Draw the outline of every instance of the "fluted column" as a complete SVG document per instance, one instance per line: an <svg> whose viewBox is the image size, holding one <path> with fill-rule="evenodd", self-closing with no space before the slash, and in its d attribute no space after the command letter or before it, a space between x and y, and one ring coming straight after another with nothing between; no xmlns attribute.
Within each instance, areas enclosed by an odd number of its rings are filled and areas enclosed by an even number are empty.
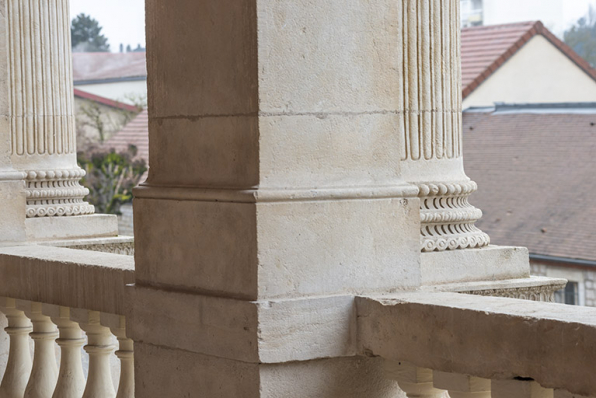
<svg viewBox="0 0 596 398"><path fill-rule="evenodd" d="M29 342L30 342L29 334L32 330L31 322L24 312L16 308L15 299L2 298L1 311L6 315L8 322L8 327L5 329L10 339L10 346L8 362L5 373L0 386L0 398L23 398L31 372L32 364Z"/></svg>
<svg viewBox="0 0 596 398"><path fill-rule="evenodd" d="M5 75L9 84L3 88L7 95L6 106L2 106L2 113L6 112L6 128L10 136L10 165L23 175L26 183L26 217L33 217L93 214L95 208L82 200L89 191L78 183L85 173L77 164L73 99L73 84L70 37L69 0L30 1L24 0L4 0L2 6L5 11L7 55Z"/></svg>
<svg viewBox="0 0 596 398"><path fill-rule="evenodd" d="M488 246L489 237L473 225L482 216L482 212L469 204L468 197L477 189L477 185L466 176L463 169L462 136L461 68L459 14L459 0L403 0L401 10L400 41L402 45L401 60L403 80L397 94L401 107L399 126L401 141L402 174L405 180L417 186L421 203L421 239L422 251L438 251Z"/></svg>

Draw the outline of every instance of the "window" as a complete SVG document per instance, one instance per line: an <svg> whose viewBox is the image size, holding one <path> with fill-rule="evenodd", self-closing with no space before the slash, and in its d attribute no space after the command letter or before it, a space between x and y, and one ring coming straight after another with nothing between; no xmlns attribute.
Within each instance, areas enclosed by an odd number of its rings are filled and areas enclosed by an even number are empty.
<svg viewBox="0 0 596 398"><path fill-rule="evenodd" d="M573 282L569 281L564 289L558 290L560 291L555 292L555 302L570 305L579 305L579 289L578 282Z"/></svg>

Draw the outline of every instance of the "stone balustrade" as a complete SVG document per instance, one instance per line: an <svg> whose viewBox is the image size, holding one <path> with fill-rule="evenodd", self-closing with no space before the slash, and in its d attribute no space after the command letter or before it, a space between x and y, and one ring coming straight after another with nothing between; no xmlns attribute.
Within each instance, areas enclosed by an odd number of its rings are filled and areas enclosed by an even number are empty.
<svg viewBox="0 0 596 398"><path fill-rule="evenodd" d="M8 323L6 330L10 343L8 361L0 387L0 398L134 398L133 342L127 334L125 311L126 307L125 286L134 280L134 267L132 257L106 253L42 246L22 246L1 249L0 272L4 280L0 300L0 311L6 316ZM117 390L112 379L111 358L114 354L120 361L120 376ZM85 381L81 347L89 355L88 375ZM33 354L31 355L31 341L33 341Z"/></svg>
<svg viewBox="0 0 596 398"><path fill-rule="evenodd" d="M564 306L547 302L535 302L527 292L539 287L546 301L564 281L530 277L529 280L460 283L455 285L426 286L412 292L380 296L327 299L325 317L317 320L308 308L294 308L293 302L261 300L244 305L257 305L257 323L267 319L275 320L275 326L258 330L260 361L299 362L340 353L305 347L298 351L292 342L314 334L321 344L349 331L351 348L342 347L342 355L361 358L374 357L382 364L384 383L393 383L409 397L509 397L585 398L596 392L596 384L587 376L595 348L575 343L596 340L596 309ZM134 397L133 339L141 335L158 348L167 338L186 351L201 350L212 351L222 344L219 333L244 336L259 327L249 319L242 321L228 310L209 313L196 310L207 306L186 296L186 306L175 311L170 323L166 325L147 320L127 330L126 317L133 303L149 311L165 311L170 300L158 303L146 288L126 289L134 280L134 264L131 256L47 246L0 247L0 278L5 281L0 288L0 309L8 319L7 333L10 341L9 359L0 388L0 397L115 398ZM115 354L121 362L119 386L115 391L109 360ZM85 381L81 355L83 346L89 357L88 377ZM484 297L482 292L504 293L528 299ZM236 355L244 344L240 337L236 346L227 346L230 355ZM234 306L230 299L217 305L221 308ZM277 330L287 330L283 337L274 338ZM303 323L306 316L312 323L307 331ZM59 367L56 353L59 346Z"/></svg>

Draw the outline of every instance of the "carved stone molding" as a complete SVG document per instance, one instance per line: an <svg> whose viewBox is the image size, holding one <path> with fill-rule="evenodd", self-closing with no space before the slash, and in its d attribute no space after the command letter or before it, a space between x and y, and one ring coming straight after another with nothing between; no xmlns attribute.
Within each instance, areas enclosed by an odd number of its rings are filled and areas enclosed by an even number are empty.
<svg viewBox="0 0 596 398"><path fill-rule="evenodd" d="M549 285L547 286L538 286L515 288L494 289L459 292L461 293L485 296L498 297L512 298L535 301L548 302L555 302L555 292L565 287L562 285Z"/></svg>
<svg viewBox="0 0 596 398"><path fill-rule="evenodd" d="M82 200L88 194L88 190L80 186L79 181L85 174L78 166L76 160L76 140L70 34L69 0L42 1L8 0L6 4L6 41L9 57L6 70L8 81L8 107L11 160L14 168L25 173L27 204L26 217L64 216L93 214L95 208Z"/></svg>
<svg viewBox="0 0 596 398"><path fill-rule="evenodd" d="M459 19L459 0L403 0L401 10L401 21L400 40L404 49L402 53L403 82L397 94L403 108L398 127L401 133L401 151L402 171L404 179L418 187L421 206L421 250L426 252L485 247L491 242L488 236L473 225L482 216L482 212L469 204L468 197L478 188L465 174L463 168L462 139L462 122L460 30L456 24L447 24L443 21Z"/></svg>
<svg viewBox="0 0 596 398"><path fill-rule="evenodd" d="M477 228L474 223L482 217L482 212L468 202L468 196L477 189L476 183L470 181L461 183L437 183L417 184L421 203L421 230L422 250L423 252L485 247L491 242L489 236Z"/></svg>

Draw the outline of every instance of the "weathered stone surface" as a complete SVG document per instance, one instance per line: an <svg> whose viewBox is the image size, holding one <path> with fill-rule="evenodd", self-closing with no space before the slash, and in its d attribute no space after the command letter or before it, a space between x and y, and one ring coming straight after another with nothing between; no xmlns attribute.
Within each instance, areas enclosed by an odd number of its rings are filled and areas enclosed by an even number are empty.
<svg viewBox="0 0 596 398"><path fill-rule="evenodd" d="M385 398L404 397L395 382L384 377L382 367L383 360L378 358L338 358L304 362L294 362L283 364L252 364L214 357L137 342L135 346L135 371L137 375L136 395L148 398L170 396L184 396L189 391L200 392L200 396L215 398L343 398L360 398L364 397Z"/></svg>
<svg viewBox="0 0 596 398"><path fill-rule="evenodd" d="M275 203L244 204L201 201L180 201L137 199L135 203L136 226L135 237L137 244L145 249L136 253L136 279L141 284L149 282L187 290L250 300L274 298L373 292L390 292L419 285L417 218L417 201L405 199L295 201ZM140 228L148 222L153 228ZM166 257L170 266L163 267Z"/></svg>
<svg viewBox="0 0 596 398"><path fill-rule="evenodd" d="M584 395L596 395L596 383L591 376L593 369L592 359L596 354L596 348L591 342L596 340L596 309L548 303L540 303L501 298L482 297L452 293L411 293L389 298L370 299L357 298L360 347L363 352L392 359L409 361L419 366L441 371L467 374L479 377L506 380L516 377L531 377L546 388L558 387ZM574 366L566 368L559 365L573 357Z"/></svg>
<svg viewBox="0 0 596 398"><path fill-rule="evenodd" d="M275 363L328 357L351 356L356 354L356 322L352 296L323 297L306 299L251 302L167 291L137 286L133 290L134 306L129 324L131 337L137 341L166 346L209 355L248 362Z"/></svg>
<svg viewBox="0 0 596 398"><path fill-rule="evenodd" d="M41 246L0 247L0 278L3 282L0 288L0 296L32 301L117 314L124 314L126 306L130 303L125 294L125 285L134 281L134 263L132 257L105 253Z"/></svg>
<svg viewBox="0 0 596 398"><path fill-rule="evenodd" d="M94 215L61 217L44 217L30 218L25 221L27 236L29 241L83 238L100 237L109 237L118 235L118 223L116 215L99 214Z"/></svg>
<svg viewBox="0 0 596 398"><path fill-rule="evenodd" d="M530 274L528 251L526 248L522 248L495 246L490 246L485 248L442 252L435 252L421 253L421 263L422 285L434 285L460 282L487 281L522 278L528 278Z"/></svg>

